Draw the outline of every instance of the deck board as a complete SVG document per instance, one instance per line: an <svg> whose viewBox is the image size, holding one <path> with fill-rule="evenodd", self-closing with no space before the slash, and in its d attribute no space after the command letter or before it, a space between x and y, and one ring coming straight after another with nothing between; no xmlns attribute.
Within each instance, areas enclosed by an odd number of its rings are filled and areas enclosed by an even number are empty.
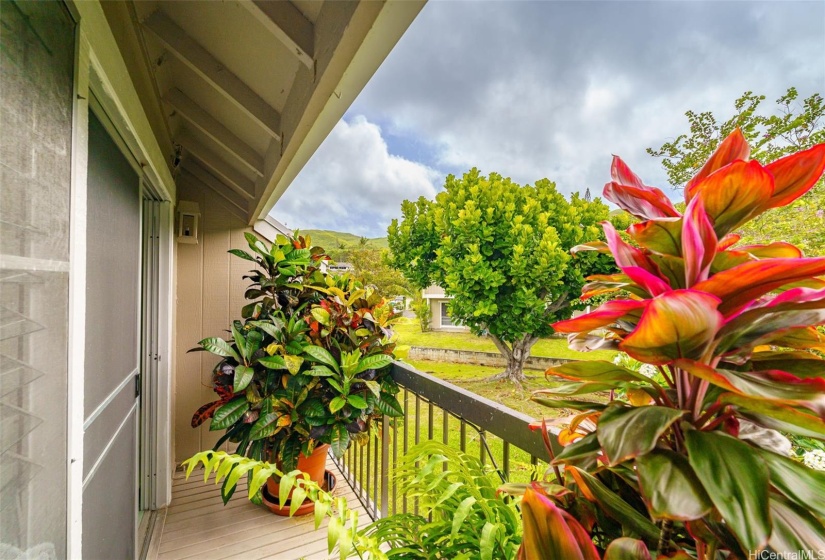
<svg viewBox="0 0 825 560"><path fill-rule="evenodd" d="M304 557L316 560L337 558L337 554L327 555L326 521L316 532L312 515L294 518L276 516L261 506L257 506L247 501L245 480L240 482L235 494L225 507L220 496L220 486L211 481L204 483L202 474L193 473L188 482L179 471L174 478L171 505L163 511L155 528L149 548L148 560L182 560L192 558L203 560L255 559L280 560L297 560ZM333 495L345 496L350 507L358 511L360 524L367 524L369 517L342 475L329 459L326 467L336 475L338 483Z"/></svg>

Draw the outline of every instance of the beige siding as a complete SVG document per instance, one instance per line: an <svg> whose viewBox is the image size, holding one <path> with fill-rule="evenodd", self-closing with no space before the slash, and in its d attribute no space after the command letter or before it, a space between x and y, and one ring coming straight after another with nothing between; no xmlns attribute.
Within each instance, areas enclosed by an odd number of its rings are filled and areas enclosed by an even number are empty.
<svg viewBox="0 0 825 560"><path fill-rule="evenodd" d="M180 187L180 200L196 201L200 205L201 218L198 244L177 244L176 322L175 337L175 459L177 463L200 451L212 447L223 432L210 432L207 424L193 430L190 423L193 414L201 405L217 398L211 387L211 374L219 358L205 352L187 353L198 341L208 337L225 337L233 319L239 319L244 302L243 295L248 281L241 278L252 264L226 253L231 248L245 248L244 231L252 231L243 220L228 210L222 199L207 189L197 189L182 183Z"/></svg>
<svg viewBox="0 0 825 560"><path fill-rule="evenodd" d="M433 285L423 290L423 296L434 296L445 297L445 293L443 289L439 286Z"/></svg>
<svg viewBox="0 0 825 560"><path fill-rule="evenodd" d="M430 328L433 330L440 330L441 326L441 322L440 303L443 300L437 299L429 299L430 308L431 316L431 323Z"/></svg>

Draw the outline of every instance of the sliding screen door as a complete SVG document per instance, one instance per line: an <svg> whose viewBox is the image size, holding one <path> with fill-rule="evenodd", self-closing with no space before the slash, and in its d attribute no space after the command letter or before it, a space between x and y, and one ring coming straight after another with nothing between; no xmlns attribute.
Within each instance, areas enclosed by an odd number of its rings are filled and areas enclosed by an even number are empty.
<svg viewBox="0 0 825 560"><path fill-rule="evenodd" d="M137 469L138 400L139 306L141 223L141 206L139 178L99 120L89 113L89 138L85 384L83 523L83 556L87 559L132 559L135 555L138 474Z"/></svg>

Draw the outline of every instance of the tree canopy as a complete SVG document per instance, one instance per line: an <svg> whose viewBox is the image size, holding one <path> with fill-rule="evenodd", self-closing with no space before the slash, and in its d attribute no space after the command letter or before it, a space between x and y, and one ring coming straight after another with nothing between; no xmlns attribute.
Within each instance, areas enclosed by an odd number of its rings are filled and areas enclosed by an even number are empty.
<svg viewBox="0 0 825 560"><path fill-rule="evenodd" d="M747 91L734 102L734 114L722 123L710 112L686 111L689 127L689 131L664 144L658 149L647 148L650 155L660 158L673 188L682 188L716 149L721 141L736 128L740 128L751 147L750 158L766 164L791 153L807 149L825 141L825 100L817 92L800 101L797 89L791 87L776 102L773 112L762 104L766 96ZM782 239L799 247L809 256L825 255L825 180L820 180L811 191L791 205L766 212L739 230L743 244L765 243L775 239Z"/></svg>
<svg viewBox="0 0 825 560"><path fill-rule="evenodd" d="M411 296L411 290L410 285L401 273L389 264L389 254L388 250L369 244L364 237L358 245L337 249L334 253L333 259L337 262L348 262L354 267L353 275L365 285L374 285L385 297L404 296Z"/></svg>
<svg viewBox="0 0 825 560"><path fill-rule="evenodd" d="M574 194L568 201L547 178L522 186L495 173L483 177L476 168L460 177L447 176L444 190L432 201L423 198L402 203L402 219L393 221L388 230L392 265L401 270L412 285L422 289L432 284L439 285L451 297L450 314L477 334L488 334L508 360L508 367L501 376L516 380L523 378L523 363L536 340L553 332L551 322L569 317L586 276L614 270L604 256L590 251L571 256L570 249L578 244L603 238L599 222L609 218L609 208L598 199L590 202Z"/></svg>

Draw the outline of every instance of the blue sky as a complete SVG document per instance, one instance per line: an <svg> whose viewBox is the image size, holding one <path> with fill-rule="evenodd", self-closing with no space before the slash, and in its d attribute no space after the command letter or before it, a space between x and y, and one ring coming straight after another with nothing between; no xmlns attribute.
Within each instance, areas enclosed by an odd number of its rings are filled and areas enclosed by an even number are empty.
<svg viewBox="0 0 825 560"><path fill-rule="evenodd" d="M614 1L484 1L430 0L358 98L273 210L273 215L293 228L333 229L372 237L383 236L391 219L399 215L401 201L422 196L433 198L448 173L460 174L474 166L486 173L494 171L525 184L547 176L565 193L587 189L597 196L608 178L611 154L620 154L647 183L670 192L660 162L644 152L687 131L686 110L711 111L722 121L732 114L734 100L747 90L766 96L766 108L790 86L796 86L802 98L825 90L825 1L772 1L768 2L668 0L654 2Z"/></svg>

